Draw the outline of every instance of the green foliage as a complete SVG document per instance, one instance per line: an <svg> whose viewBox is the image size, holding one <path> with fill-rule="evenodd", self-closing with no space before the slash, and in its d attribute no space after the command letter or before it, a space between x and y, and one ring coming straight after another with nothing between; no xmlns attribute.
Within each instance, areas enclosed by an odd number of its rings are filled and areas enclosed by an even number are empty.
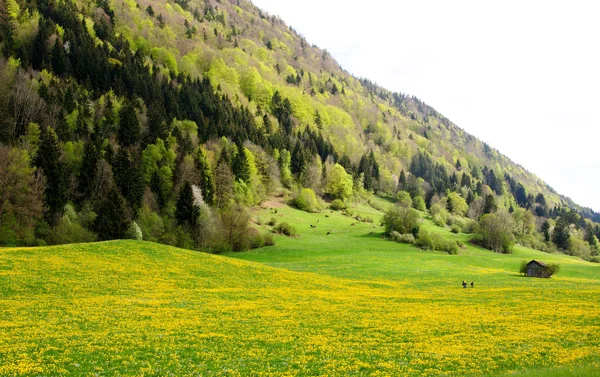
<svg viewBox="0 0 600 377"><path fill-rule="evenodd" d="M452 192L448 194L447 199L447 203L452 203L452 210L449 210L450 213L456 214L460 216L464 216L468 210L468 206L465 199L460 196L461 195L455 192Z"/></svg>
<svg viewBox="0 0 600 377"><path fill-rule="evenodd" d="M414 209L395 205L396 206L391 206L382 219L382 224L385 228L386 234L390 235L393 230L401 234L418 233L418 230L420 219L418 212Z"/></svg>
<svg viewBox="0 0 600 377"><path fill-rule="evenodd" d="M406 191L399 191L397 194L398 204L404 207L405 207L409 208L413 206L413 201L410 195L411 194Z"/></svg>
<svg viewBox="0 0 600 377"><path fill-rule="evenodd" d="M395 231L391 231L390 237L393 241L401 243L411 244L415 244L416 242L415 236L412 234L401 234Z"/></svg>
<svg viewBox="0 0 600 377"><path fill-rule="evenodd" d="M124 200L116 188L112 188L106 198L100 203L96 212L98 213L94 223L94 227L100 238L104 240L119 239L125 238L126 233L129 228L130 224L127 219L125 202Z"/></svg>
<svg viewBox="0 0 600 377"><path fill-rule="evenodd" d="M336 211L343 210L347 208L346 204L341 200L340 199L336 199L332 201L329 208Z"/></svg>
<svg viewBox="0 0 600 377"><path fill-rule="evenodd" d="M308 212L318 212L321 208L320 204L313 190L309 188L303 188L300 192L296 194L296 197L292 201L292 205L301 210Z"/></svg>
<svg viewBox="0 0 600 377"><path fill-rule="evenodd" d="M294 237L298 234L295 228L287 223L288 222L281 222L274 227L273 231L278 234L284 235L290 237Z"/></svg>
<svg viewBox="0 0 600 377"><path fill-rule="evenodd" d="M198 220L200 208L194 202L194 196L191 184L187 180L180 189L177 199L175 217L179 225L194 226Z"/></svg>
<svg viewBox="0 0 600 377"><path fill-rule="evenodd" d="M413 208L414 208L419 211L425 211L426 209L426 205L425 201L422 196L417 195L412 199L413 201Z"/></svg>
<svg viewBox="0 0 600 377"><path fill-rule="evenodd" d="M347 173L343 167L339 164L335 164L331 169L328 175L327 179L326 188L325 192L332 196L334 198L343 200L347 199L352 195L353 189L353 183L352 176Z"/></svg>
<svg viewBox="0 0 600 377"><path fill-rule="evenodd" d="M496 252L510 253L515 241L513 233L515 227L513 217L507 212L501 210L494 214L488 214L483 216L481 220L481 227L480 231L483 238L483 246Z"/></svg>

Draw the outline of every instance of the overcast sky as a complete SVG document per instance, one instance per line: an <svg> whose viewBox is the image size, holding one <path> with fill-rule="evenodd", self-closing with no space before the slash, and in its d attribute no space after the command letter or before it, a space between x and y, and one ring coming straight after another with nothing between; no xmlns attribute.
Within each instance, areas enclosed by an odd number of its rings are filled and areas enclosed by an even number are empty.
<svg viewBox="0 0 600 377"><path fill-rule="evenodd" d="M271 14L278 15L311 43L328 50L346 70L359 77L365 77L388 89L416 96L439 111L460 127L475 135L546 181L560 193L569 196L578 203L600 211L600 157L597 145L600 131L600 6L594 1L524 1L372 0L368 1L324 0L285 1L279 0L252 0L256 5Z"/></svg>

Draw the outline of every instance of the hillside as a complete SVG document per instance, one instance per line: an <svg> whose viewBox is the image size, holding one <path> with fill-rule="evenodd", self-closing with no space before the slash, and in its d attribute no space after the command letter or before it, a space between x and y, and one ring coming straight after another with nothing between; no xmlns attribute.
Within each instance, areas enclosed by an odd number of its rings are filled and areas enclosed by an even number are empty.
<svg viewBox="0 0 600 377"><path fill-rule="evenodd" d="M549 251L559 250L588 259L598 255L599 215L560 196L534 175L464 131L422 101L408 95L390 92L365 79L356 78L346 73L328 53L312 45L288 25L245 1L188 0L168 1L45 1L4 0L0 1L0 32L2 52L0 83L0 163L7 168L0 179L9 183L0 194L0 243L6 245L39 245L125 238L144 239L188 248L225 250L246 248L219 232L233 205L252 207L284 189L292 198L308 188L319 198L361 201L376 193L395 197L408 194L413 202L446 207L451 215L480 221L485 214L523 209L534 229L514 235L520 243ZM466 202L465 211L454 208L453 201Z"/></svg>
<svg viewBox="0 0 600 377"><path fill-rule="evenodd" d="M510 372L510 376L592 376L600 368L598 336L598 266L575 258L518 248L513 255L503 255L468 246L457 256L419 250L411 246L392 243L379 237L381 228L365 223L353 224L355 220L340 213L310 214L284 206L278 208L278 221L286 221L298 229L298 238L277 237L277 247L230 255L260 263L200 253L145 242L120 241L41 248L0 249L0 346L2 375L62 375L66 374L135 375L296 375L301 374L342 376L351 375L456 376L474 375L497 376ZM561 263L562 273L550 280L523 278L516 273L521 260L534 258ZM273 215L272 207L255 211L253 220ZM475 288L461 289L461 279L475 282ZM374 216L382 216L378 210L360 207Z"/></svg>

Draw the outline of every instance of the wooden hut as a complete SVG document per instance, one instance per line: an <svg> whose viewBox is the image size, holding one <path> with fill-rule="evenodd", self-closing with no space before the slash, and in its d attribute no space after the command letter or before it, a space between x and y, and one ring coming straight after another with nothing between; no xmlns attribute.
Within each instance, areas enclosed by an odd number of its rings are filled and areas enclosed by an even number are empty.
<svg viewBox="0 0 600 377"><path fill-rule="evenodd" d="M533 277L543 278L544 277L548 277L546 273L546 264L542 262L534 260L532 260L527 264L526 275L526 276Z"/></svg>

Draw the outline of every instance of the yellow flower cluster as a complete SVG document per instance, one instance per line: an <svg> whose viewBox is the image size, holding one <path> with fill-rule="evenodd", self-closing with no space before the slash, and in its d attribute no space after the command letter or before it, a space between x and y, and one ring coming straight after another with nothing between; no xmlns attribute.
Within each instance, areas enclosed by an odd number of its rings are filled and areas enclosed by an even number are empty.
<svg viewBox="0 0 600 377"><path fill-rule="evenodd" d="M0 375L128 375L192 376L205 375L239 376L350 375L394 376L459 376L567 364L600 354L600 284L596 281L574 281L561 284L469 289L443 284L422 289L399 281L365 282L283 270L252 263L134 242L115 242L55 248L0 250Z"/></svg>

